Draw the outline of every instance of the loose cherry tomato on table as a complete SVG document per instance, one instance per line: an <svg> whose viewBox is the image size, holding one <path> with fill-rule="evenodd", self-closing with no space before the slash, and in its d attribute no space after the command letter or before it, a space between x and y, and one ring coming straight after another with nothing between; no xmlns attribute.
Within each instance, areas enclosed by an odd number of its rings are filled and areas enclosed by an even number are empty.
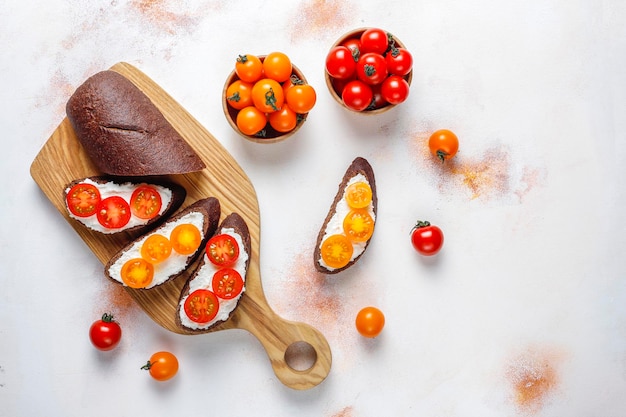
<svg viewBox="0 0 626 417"><path fill-rule="evenodd" d="M186 299L183 306L185 313L190 320L202 324L207 323L213 319L217 314L219 310L219 302L215 293L207 289L197 289L190 294Z"/></svg>
<svg viewBox="0 0 626 417"><path fill-rule="evenodd" d="M233 265L237 260L239 256L239 245L233 236L223 233L225 234L220 234L213 237L207 242L206 251L207 256L211 263L219 267L224 267Z"/></svg>
<svg viewBox="0 0 626 417"><path fill-rule="evenodd" d="M362 111L368 108L371 103L374 96L371 88L365 82L358 80L353 80L346 84L341 95L344 103L350 109L357 111Z"/></svg>
<svg viewBox="0 0 626 417"><path fill-rule="evenodd" d="M364 337L373 338L377 337L382 331L385 324L385 318L383 313L376 307L369 306L362 309L357 313L355 324L358 332Z"/></svg>
<svg viewBox="0 0 626 417"><path fill-rule="evenodd" d="M235 71L238 77L242 80L249 83L253 83L260 79L263 73L263 65L261 61L257 56L249 54L239 55L236 61L235 67Z"/></svg>
<svg viewBox="0 0 626 417"><path fill-rule="evenodd" d="M357 63L356 68L357 78L366 83L372 85L379 84L385 80L388 75L387 64L384 57L381 55L376 53L370 52L361 55Z"/></svg>
<svg viewBox="0 0 626 417"><path fill-rule="evenodd" d="M332 78L339 79L349 79L354 75L356 68L356 63L357 59L353 56L353 52L348 47L339 45L331 49L327 55L326 60L326 71Z"/></svg>
<svg viewBox="0 0 626 417"><path fill-rule="evenodd" d="M403 102L408 98L410 87L408 83L405 79L400 76L396 75L391 75L382 82L381 91L382 98L388 103L395 105L399 104Z"/></svg>
<svg viewBox="0 0 626 417"><path fill-rule="evenodd" d="M153 187L147 185L141 186L134 190L131 196L130 205L131 213L141 219L151 219L158 215L162 205L162 201L161 196L157 190Z"/></svg>
<svg viewBox="0 0 626 417"><path fill-rule="evenodd" d="M111 350L117 346L121 340L122 332L120 325L116 322L111 314L105 313L100 320L95 321L91 326L89 332L89 336L92 343L98 350L107 351Z"/></svg>
<svg viewBox="0 0 626 417"><path fill-rule="evenodd" d="M106 228L113 229L124 227L130 221L131 215L131 209L129 205L122 197L116 196L111 196L100 201L96 209L97 218L100 224Z"/></svg>
<svg viewBox="0 0 626 417"><path fill-rule="evenodd" d="M388 37L387 33L383 30L378 28L369 28L364 31L361 35L360 39L361 49L361 53L364 54L369 52L373 52L382 55L387 51L389 43Z"/></svg>
<svg viewBox="0 0 626 417"><path fill-rule="evenodd" d="M97 187L92 184L80 183L73 186L67 193L66 199L68 207L71 213L78 217L88 217L96 213L97 207L101 199L100 193Z"/></svg>
<svg viewBox="0 0 626 417"><path fill-rule="evenodd" d="M140 368L143 370L148 370L151 376L158 381L165 381L170 379L175 376L179 368L179 364L175 355L170 352L165 351L161 351L153 354L145 365Z"/></svg>
<svg viewBox="0 0 626 417"><path fill-rule="evenodd" d="M411 241L414 248L420 254L427 256L431 256L437 254L442 247L444 240L444 236L442 231L438 226L432 225L427 221L418 221L411 231Z"/></svg>
<svg viewBox="0 0 626 417"><path fill-rule="evenodd" d="M436 131L430 136L428 144L430 150L433 155L440 159L442 163L447 160L455 156L459 147L459 142L457 136L452 131L445 129L441 129Z"/></svg>

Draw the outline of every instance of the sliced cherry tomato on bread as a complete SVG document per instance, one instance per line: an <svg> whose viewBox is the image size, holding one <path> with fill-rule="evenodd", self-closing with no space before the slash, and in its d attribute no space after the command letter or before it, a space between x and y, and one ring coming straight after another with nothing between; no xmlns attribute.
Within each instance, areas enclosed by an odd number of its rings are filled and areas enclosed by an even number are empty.
<svg viewBox="0 0 626 417"><path fill-rule="evenodd" d="M177 226L173 229L170 235L170 242L174 251L182 255L191 255L199 248L202 241L201 233L195 225L185 223Z"/></svg>
<svg viewBox="0 0 626 417"><path fill-rule="evenodd" d="M234 298L242 292L244 284L244 282L238 271L230 268L222 268L215 273L213 277L212 284L213 291L219 298L226 299L230 299Z"/></svg>
<svg viewBox="0 0 626 417"><path fill-rule="evenodd" d="M133 191L130 202L131 213L141 219L151 219L158 215L162 205L162 201L161 196L155 188L144 184Z"/></svg>
<svg viewBox="0 0 626 417"><path fill-rule="evenodd" d="M199 289L192 292L186 299L184 303L184 309L185 313L189 319L197 323L207 323L212 320L216 316L219 309L219 302L216 295L211 291L207 289Z"/></svg>
<svg viewBox="0 0 626 417"><path fill-rule="evenodd" d="M356 242L366 242L373 234L375 222L366 209L352 209L345 217L343 223L343 230L349 240Z"/></svg>
<svg viewBox="0 0 626 417"><path fill-rule="evenodd" d="M154 264L162 262L169 257L172 251L172 246L168 238L160 234L153 234L146 239L142 245L141 250L141 257L150 263Z"/></svg>
<svg viewBox="0 0 626 417"><path fill-rule="evenodd" d="M99 201L96 212L98 221L104 228L115 229L124 227L129 221L131 217L131 210L129 205L121 196L112 196Z"/></svg>
<svg viewBox="0 0 626 417"><path fill-rule="evenodd" d="M220 234L213 237L209 240L206 246L206 253L211 263L219 267L224 267L233 265L239 257L239 245L233 236L223 233L225 234Z"/></svg>
<svg viewBox="0 0 626 417"><path fill-rule="evenodd" d="M335 234L330 236L323 241L320 252L322 259L325 263L327 265L332 268L341 268L345 266L349 263L353 253L353 247L351 242L345 235Z"/></svg>
<svg viewBox="0 0 626 417"><path fill-rule="evenodd" d="M129 287L137 289L147 287L152 282L154 274L154 268L151 263L142 258L135 258L128 261L122 266L121 273L122 281Z"/></svg>
<svg viewBox="0 0 626 417"><path fill-rule="evenodd" d="M68 192L66 197L67 205L71 213L78 217L88 217L96 213L98 204L101 200L101 196L97 187L92 184L80 183L73 186Z"/></svg>
<svg viewBox="0 0 626 417"><path fill-rule="evenodd" d="M367 182L362 181L358 181L353 183L347 187L345 194L345 199L348 205L352 208L365 208L371 203L373 195L372 190L370 186Z"/></svg>

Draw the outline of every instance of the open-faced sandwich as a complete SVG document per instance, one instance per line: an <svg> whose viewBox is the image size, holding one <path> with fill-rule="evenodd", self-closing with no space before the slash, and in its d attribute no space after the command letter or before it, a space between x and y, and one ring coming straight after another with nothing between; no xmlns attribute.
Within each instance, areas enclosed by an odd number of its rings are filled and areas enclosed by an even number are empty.
<svg viewBox="0 0 626 417"><path fill-rule="evenodd" d="M203 250L205 244L215 231L219 222L220 214L220 202L215 198L211 197L199 200L176 214L156 229L134 240L115 254L105 267L105 275L112 280L125 286L137 289L149 289L162 284L172 279L189 267Z"/></svg>
<svg viewBox="0 0 626 417"><path fill-rule="evenodd" d="M147 176L189 173L199 171L205 168L203 161L186 141L174 128L149 98L129 80L115 71L108 70L96 73L79 86L70 98L66 106L66 113L77 137L97 169L104 174L119 176Z"/></svg>
<svg viewBox="0 0 626 417"><path fill-rule="evenodd" d="M246 222L238 213L231 213L223 221L215 235L208 241L203 258L200 261L197 268L188 280L182 290L176 316L176 322L182 329L196 333L206 332L229 318L237 306L245 290L246 277L251 255L251 243L249 231Z"/></svg>
<svg viewBox="0 0 626 417"><path fill-rule="evenodd" d="M363 254L368 246L374 230L377 210L377 199L375 179L373 170L368 161L358 156L346 170L327 216L319 232L314 252L314 261L315 267L320 273L333 274L344 270L354 264Z"/></svg>
<svg viewBox="0 0 626 417"><path fill-rule="evenodd" d="M154 225L163 220L180 207L186 196L185 188L175 183L165 181L133 182L118 178L114 179L101 176L95 176L75 180L64 188L64 198L68 215L90 229L106 234L111 234L123 231L138 231L142 228Z"/></svg>

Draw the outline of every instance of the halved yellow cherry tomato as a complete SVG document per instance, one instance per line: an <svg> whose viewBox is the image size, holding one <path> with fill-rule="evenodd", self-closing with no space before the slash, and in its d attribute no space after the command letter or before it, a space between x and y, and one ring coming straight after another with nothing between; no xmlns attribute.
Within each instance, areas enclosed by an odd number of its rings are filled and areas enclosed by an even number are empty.
<svg viewBox="0 0 626 417"><path fill-rule="evenodd" d="M153 234L146 239L142 245L141 250L141 254L142 258L153 264L160 263L169 257L172 251L172 246L168 238L160 234Z"/></svg>
<svg viewBox="0 0 626 417"><path fill-rule="evenodd" d="M368 206L372 200L373 193L371 188L369 184L363 181L359 181L354 183L347 187L345 194L345 199L348 205L353 208L364 208Z"/></svg>
<svg viewBox="0 0 626 417"><path fill-rule="evenodd" d="M173 229L170 235L170 242L174 250L181 255L191 255L199 248L202 240L201 234L198 228L194 225L185 223L177 226Z"/></svg>
<svg viewBox="0 0 626 417"><path fill-rule="evenodd" d="M328 237L322 244L320 252L322 258L326 265L332 268L341 268L345 266L349 263L353 253L353 246L349 239L345 235L336 234Z"/></svg>
<svg viewBox="0 0 626 417"><path fill-rule="evenodd" d="M141 258L135 258L128 261L122 266L121 273L121 277L124 283L129 287L137 289L147 287L152 282L154 274L154 268L152 264Z"/></svg>
<svg viewBox="0 0 626 417"><path fill-rule="evenodd" d="M343 229L345 234L351 241L360 242L365 242L372 236L374 229L374 220L370 215L366 209L353 209L345 216L343 223Z"/></svg>

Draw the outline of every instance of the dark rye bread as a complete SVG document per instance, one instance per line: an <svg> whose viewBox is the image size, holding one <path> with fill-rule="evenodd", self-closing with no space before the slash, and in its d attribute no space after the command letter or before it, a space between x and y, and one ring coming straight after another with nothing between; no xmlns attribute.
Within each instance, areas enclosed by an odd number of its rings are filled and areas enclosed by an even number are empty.
<svg viewBox="0 0 626 417"><path fill-rule="evenodd" d="M314 255L314 264L317 271L327 274L335 274L348 268L354 264L364 254L371 239L365 242L365 250L353 260L343 267L331 270L326 268L318 263L321 258L320 248L327 225L335 213L337 205L342 198L348 182L354 176L359 173L363 174L367 179L372 191L372 204L374 214L377 214L377 196L375 179L373 169L367 160L361 157L356 157L346 171L338 188L338 190L323 224L320 229L315 246Z"/></svg>
<svg viewBox="0 0 626 417"><path fill-rule="evenodd" d="M184 216L192 212L197 212L203 214L203 239L196 252L188 256L186 260L185 267L180 271L170 276L162 282L156 285L150 285L145 289L150 289L169 281L177 276L194 262L203 251L207 241L214 234L218 224L221 213L221 209L219 200L213 197L203 199L199 200L177 213L156 229L137 238L129 243L116 253L104 267L104 272L106 277L119 284L126 285L111 275L110 269L118 260L121 256L135 245L135 243L152 234L157 233L168 225L176 222Z"/></svg>
<svg viewBox="0 0 626 417"><path fill-rule="evenodd" d="M147 96L130 81L119 73L108 70L94 74L78 87L67 103L66 110L68 118L77 136L93 163L102 173L119 176L138 176L180 174L199 171L205 168L205 164L185 140L173 127Z"/></svg>
<svg viewBox="0 0 626 417"><path fill-rule="evenodd" d="M68 213L70 213L67 203L67 193L73 186L84 182L90 180L97 184L103 184L112 183L117 185L130 184L134 186L147 185L159 185L172 191L172 198L169 204L161 214L149 220L144 224L131 227L126 226L121 228L105 232L93 229L83 222L83 218L71 217L85 226L92 230L102 233L110 234L122 232L136 232L156 226L166 219L181 206L186 197L186 192L185 188L178 184L170 181L153 179L154 178L142 178L134 177L128 178L100 176L92 176L74 180L63 188L63 198L65 202Z"/></svg>
<svg viewBox="0 0 626 417"><path fill-rule="evenodd" d="M249 255L245 265L245 271L247 272L249 266L251 255L251 240L248 227L244 219L237 213L230 213L223 221L215 233L216 235L222 233L223 229L231 228L242 237L245 252ZM175 319L177 326L188 332L197 333L205 333L211 331L212 329L227 320L216 321L216 322L205 328L196 329L187 327L181 322L180 314L184 314L183 310L183 299L190 294L190 284L198 275L207 261L207 257L203 256L199 262L195 270L185 284L181 292ZM229 318L237 308L236 306L229 314ZM238 307L241 297L236 302ZM244 278L244 291L245 289L245 276L241 276Z"/></svg>

